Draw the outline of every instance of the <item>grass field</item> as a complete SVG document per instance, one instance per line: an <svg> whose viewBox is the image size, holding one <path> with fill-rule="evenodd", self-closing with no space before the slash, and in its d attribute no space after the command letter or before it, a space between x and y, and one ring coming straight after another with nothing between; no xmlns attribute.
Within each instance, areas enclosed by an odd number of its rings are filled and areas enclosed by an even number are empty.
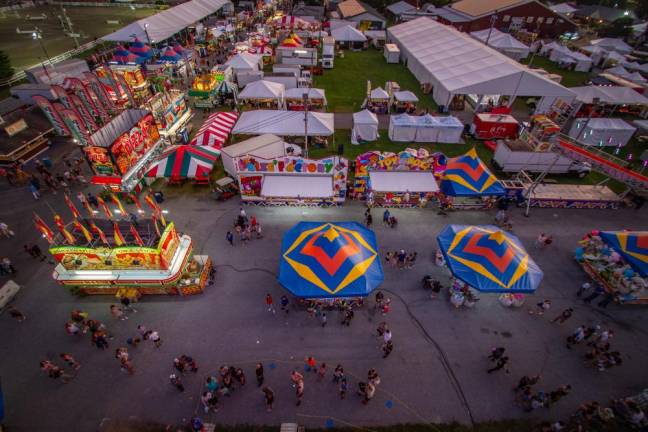
<svg viewBox="0 0 648 432"><path fill-rule="evenodd" d="M533 59L531 67L541 68L551 73L557 74L563 77L561 83L564 87L571 87L582 86L586 84L590 77L590 73L586 72L572 71L561 68L555 63L550 61L547 57L535 56ZM526 65L531 58L531 57L529 57L521 62Z"/></svg>
<svg viewBox="0 0 648 432"><path fill-rule="evenodd" d="M419 82L403 64L387 64L383 56L382 52L373 48L360 52L344 51L344 58L336 57L333 69L326 69L323 75L314 77L314 87L325 89L329 110L337 112L358 112L362 103L366 97L367 81L370 80L373 88L380 86L384 88L386 81L394 81L398 82L402 90L409 90L415 93L419 99L419 108L428 108L432 110L437 109L431 95L425 95L421 92Z"/></svg>
<svg viewBox="0 0 648 432"><path fill-rule="evenodd" d="M32 65L45 60L45 56L37 40L32 39L31 34L17 34L16 29L24 30L32 30L36 26L42 31L43 37L42 42L51 58L75 47L73 39L65 35L61 28L57 16L62 14L61 7L45 5L21 10L16 13L11 12L0 16L0 50L5 51L10 57L14 68L19 69ZM154 9L131 9L127 7L67 7L66 11L73 24L75 32L81 34L78 43L82 44L112 32L135 20L145 17L158 11ZM48 18L42 20L29 20L28 16L39 16L44 13ZM107 20L118 20L120 24L107 24Z"/></svg>

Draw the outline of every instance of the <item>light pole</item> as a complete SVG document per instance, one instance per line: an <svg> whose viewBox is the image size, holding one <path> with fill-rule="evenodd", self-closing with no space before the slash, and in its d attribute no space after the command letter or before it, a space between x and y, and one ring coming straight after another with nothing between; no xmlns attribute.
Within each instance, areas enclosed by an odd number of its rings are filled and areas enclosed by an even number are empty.
<svg viewBox="0 0 648 432"><path fill-rule="evenodd" d="M42 31L37 27L35 27L33 32L32 33L32 38L38 41L40 46L42 49L47 59L50 64L52 63L49 55L43 43L42 42Z"/></svg>
<svg viewBox="0 0 648 432"><path fill-rule="evenodd" d="M152 43L152 41L148 32L149 23L145 23L144 26L144 31L147 38L147 40L150 46Z"/></svg>
<svg viewBox="0 0 648 432"><path fill-rule="evenodd" d="M493 14L490 18L490 26L486 41L485 42L486 45L488 46L489 41L495 24L498 18L499 17L495 14Z"/></svg>

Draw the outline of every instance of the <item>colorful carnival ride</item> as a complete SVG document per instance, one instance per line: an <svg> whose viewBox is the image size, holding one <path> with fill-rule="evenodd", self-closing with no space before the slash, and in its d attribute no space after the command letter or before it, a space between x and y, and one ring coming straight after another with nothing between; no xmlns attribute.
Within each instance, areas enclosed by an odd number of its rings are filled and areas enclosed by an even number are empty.
<svg viewBox="0 0 648 432"><path fill-rule="evenodd" d="M59 284L69 287L73 292L83 294L118 294L124 292L135 292L139 295L146 294L188 295L200 293L204 290L211 267L210 257L193 254L193 242L190 236L178 233L173 222L166 222L162 211L151 195L145 196L145 201L151 208L150 216L138 219L134 214L145 214L136 196L130 195L137 208L133 213L129 213L116 195L110 193L110 200L116 209L111 209L103 198L97 197L98 203L97 209L84 202L89 217L83 217L67 195L65 199L74 219L69 223L65 223L60 215L54 214L55 232L39 215L34 215L35 226L50 245L50 252L57 263L52 276ZM102 212L105 218L98 218Z"/></svg>

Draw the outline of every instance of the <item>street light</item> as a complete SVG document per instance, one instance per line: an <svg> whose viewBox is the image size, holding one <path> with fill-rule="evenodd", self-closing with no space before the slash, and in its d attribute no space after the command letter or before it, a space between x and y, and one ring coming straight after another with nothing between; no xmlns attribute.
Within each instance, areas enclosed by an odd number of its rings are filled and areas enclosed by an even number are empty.
<svg viewBox="0 0 648 432"><path fill-rule="evenodd" d="M42 31L37 27L35 27L33 32L32 33L32 37L33 39L38 41L47 59L50 64L52 63L49 55L43 43L42 42Z"/></svg>
<svg viewBox="0 0 648 432"><path fill-rule="evenodd" d="M148 32L149 23L145 23L144 26L144 31L146 35L149 45L152 44L152 41Z"/></svg>

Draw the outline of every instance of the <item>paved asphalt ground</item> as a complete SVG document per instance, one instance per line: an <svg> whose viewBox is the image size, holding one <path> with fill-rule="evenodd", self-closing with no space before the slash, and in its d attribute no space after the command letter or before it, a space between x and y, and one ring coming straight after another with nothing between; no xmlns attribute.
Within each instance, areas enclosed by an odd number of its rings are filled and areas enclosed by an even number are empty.
<svg viewBox="0 0 648 432"><path fill-rule="evenodd" d="M46 195L35 203L26 188L0 190L0 217L18 233L15 239L0 239L0 256L11 256L19 272L15 279L24 287L13 304L29 316L22 324L0 314L0 368L6 408L6 424L13 431L94 431L107 419L140 419L178 425L200 410L199 397L205 376L224 364L244 367L249 384L223 400L220 412L203 416L208 421L231 424L243 423L270 424L291 421L323 428L329 418L336 425L379 425L410 422L464 422L524 417L564 419L584 400L605 400L630 394L647 387L648 319L645 308L611 305L605 311L578 301L573 293L586 278L571 256L577 241L587 229L648 229L647 211L533 210L530 219L513 210L514 229L546 275L540 289L526 303L549 297L554 305L547 317L532 317L523 309L505 309L493 295L481 295L481 301L471 310L454 310L446 296L433 301L418 281L427 273L447 281L447 273L433 264L436 234L448 223L484 224L493 221L493 212L458 212L443 218L431 210L394 210L400 222L395 231L377 224L375 228L381 252L403 248L420 252L415 269L399 271L388 266L382 288L393 301L393 310L386 319L393 330L395 351L383 361L374 329L382 318L374 313L370 304L357 314L350 328L340 326L341 316L330 316L328 327L322 328L302 311L274 315L265 311L264 298L268 291L278 300L284 292L276 281L281 235L298 221L361 221L364 208L355 201L335 209L247 208L264 226L265 237L246 246L227 246L224 236L239 210L237 199L218 204L203 194L169 196L164 206L181 231L193 235L197 252L210 254L217 266L216 282L202 295L190 297L145 297L127 321L113 321L109 313L110 297L76 298L51 280L52 265L34 261L21 250L24 243L38 240L30 220L33 209L50 220L49 204L70 220L70 215L59 196ZM301 368L304 355L312 355L331 366L341 362L350 376L352 390L370 367L376 367L382 377L376 398L365 407L351 390L346 401L339 400L334 384L307 376L304 403L297 409L288 374L293 367ZM608 325L617 332L612 345L624 355L624 366L601 373L583 365L583 347L567 350L563 340L580 323ZM513 405L512 387L523 374L543 374L538 388L549 391L569 382L575 390L551 409L526 414ZM104 353L91 346L89 336L69 337L62 327L74 307L90 312L90 316L104 321L115 338ZM159 331L164 344L158 350L146 342L131 351L137 373L132 377L121 372L113 353L141 324ZM83 365L70 384L57 383L40 373L38 361L65 351L74 353ZM186 392L180 395L168 382L174 357L184 353L193 356L200 365L199 374L185 376ZM268 384L277 392L275 412L265 413L261 392L255 387L253 366L263 360ZM511 373L486 374L488 350L499 345L507 347L511 361ZM552 233L556 241L545 251L534 250L532 242L541 231ZM551 324L548 320L570 305L575 308L574 317L564 325ZM380 221L379 211L374 211L374 220Z"/></svg>

